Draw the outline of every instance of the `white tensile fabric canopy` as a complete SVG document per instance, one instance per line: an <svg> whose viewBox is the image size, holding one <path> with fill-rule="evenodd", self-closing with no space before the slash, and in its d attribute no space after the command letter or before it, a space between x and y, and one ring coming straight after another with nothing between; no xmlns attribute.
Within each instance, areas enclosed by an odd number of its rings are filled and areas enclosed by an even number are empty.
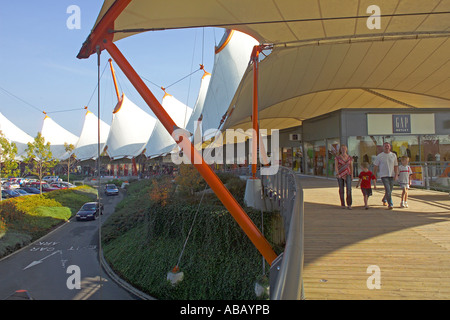
<svg viewBox="0 0 450 320"><path fill-rule="evenodd" d="M251 53L254 46L258 44L255 39L243 33L234 31L227 31L224 36L216 51L213 70L212 71L211 78L201 114L202 118L203 135L206 140L212 137L213 134L208 134L207 129L212 132L220 127L221 121L231 102L246 70L249 64ZM198 117L191 119L190 123L198 119Z"/></svg>
<svg viewBox="0 0 450 320"><path fill-rule="evenodd" d="M75 154L77 160L84 161L82 160L97 159L98 157L98 118L92 112L88 111L86 112L82 130L77 146L73 153ZM102 152L106 144L110 129L110 126L104 122L105 121L100 120L100 152Z"/></svg>
<svg viewBox="0 0 450 320"><path fill-rule="evenodd" d="M205 71L204 75L202 77L198 96L190 117L186 126L186 130L193 134L197 128L196 123L194 122L201 120L205 101L206 95L208 91L211 80L211 74Z"/></svg>
<svg viewBox="0 0 450 320"><path fill-rule="evenodd" d="M222 39L216 49L213 69L209 80L203 78L198 100L188 124L187 130L192 133L197 132L197 136L201 133L203 140L211 139L221 127L222 119L226 112L247 68L253 48L257 43L255 39L238 31L226 30ZM201 129L199 126L198 120L201 120ZM197 150L201 148L200 145L196 145ZM208 80L207 85L203 83ZM198 136L195 140L200 140ZM195 125L197 120L197 128ZM190 138L194 140L194 136ZM200 141L193 141L198 143Z"/></svg>
<svg viewBox="0 0 450 320"><path fill-rule="evenodd" d="M19 128L9 120L0 112L0 130L3 134L6 139L10 142L14 142L16 144L17 148L16 160L21 160L24 155L27 148L27 143L33 142L33 138L25 132Z"/></svg>
<svg viewBox="0 0 450 320"><path fill-rule="evenodd" d="M76 147L79 137L73 134L67 130L62 127L53 120L47 115L44 119L41 131L41 134L45 140L45 143L50 142L50 147L52 154L53 158L60 160L64 160L68 158L70 154L69 155L65 149L65 143L71 144Z"/></svg>
<svg viewBox="0 0 450 320"><path fill-rule="evenodd" d="M145 147L145 156L150 157L171 151L174 146L174 140L161 123L158 121ZM185 129L188 121L192 113L192 109L181 102L171 95L166 93L163 98L162 102L162 106L174 121L177 126L182 129Z"/></svg>
<svg viewBox="0 0 450 320"><path fill-rule="evenodd" d="M113 113L113 117L106 145L108 154L112 159L131 158L138 156L142 153L156 125L156 119L141 109L131 101L123 94L121 100L117 105Z"/></svg>
<svg viewBox="0 0 450 320"><path fill-rule="evenodd" d="M260 43L289 44L305 41L358 36L371 36L375 34L391 34L448 31L450 0L380 0L375 3L370 0L342 0L338 1L318 0L287 0L283 1L263 0L240 1L236 0L171 0L170 4L161 0L137 0L127 1L105 0L94 27L95 28L113 6L125 3L125 7L114 21L113 42L144 31L207 26L238 30L248 34L257 39ZM367 18L374 13L372 5L376 5L380 10L381 17L379 29L371 29L367 27ZM95 53L95 48L90 48L92 51L85 54ZM84 50L90 45L87 42Z"/></svg>

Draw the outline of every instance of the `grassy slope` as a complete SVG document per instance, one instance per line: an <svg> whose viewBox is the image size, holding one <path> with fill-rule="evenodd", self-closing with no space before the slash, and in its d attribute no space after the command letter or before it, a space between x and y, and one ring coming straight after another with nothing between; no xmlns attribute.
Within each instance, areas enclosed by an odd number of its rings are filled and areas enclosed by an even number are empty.
<svg viewBox="0 0 450 320"><path fill-rule="evenodd" d="M255 299L254 288L255 280L263 274L261 256L231 216L213 195L204 199L197 216L179 266L184 273L184 280L174 287L166 281L167 273L176 265L199 204L200 198L193 196L184 197L174 194L173 189L168 191L170 196L165 205L151 200L151 193L155 186L149 181L142 181L131 184L128 192L129 196L117 207L115 212L106 223L102 232L104 255L115 271L128 281L145 292L159 299ZM259 228L261 218L260 213L246 208L246 211ZM233 181L234 192L243 192L246 182ZM264 225L268 226L272 215L266 213Z"/></svg>
<svg viewBox="0 0 450 320"><path fill-rule="evenodd" d="M46 234L53 228L63 222L71 218L84 203L96 199L96 190L87 186L84 186L71 189L54 191L40 195L33 195L4 200L0 204L0 258L20 248Z"/></svg>

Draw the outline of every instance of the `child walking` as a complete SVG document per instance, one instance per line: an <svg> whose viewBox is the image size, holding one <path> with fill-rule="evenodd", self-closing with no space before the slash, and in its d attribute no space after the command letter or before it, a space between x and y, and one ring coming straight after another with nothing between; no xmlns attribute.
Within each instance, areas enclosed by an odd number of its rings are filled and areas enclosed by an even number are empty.
<svg viewBox="0 0 450 320"><path fill-rule="evenodd" d="M408 166L409 160L410 159L406 156L402 156L401 159L401 165L399 165L399 174L398 181L402 190L401 200L400 207L403 208L405 207L408 208L408 202L407 204L408 196L408 190L411 184L411 179L412 171L409 165Z"/></svg>
<svg viewBox="0 0 450 320"><path fill-rule="evenodd" d="M361 186L361 190L363 194L364 198L365 209L367 210L369 208L368 203L368 199L372 194L371 183L373 180L373 185L375 190L376 188L376 178L374 174L369 170L369 165L366 161L361 164L362 171L359 175L359 180L356 187L357 189L360 185Z"/></svg>

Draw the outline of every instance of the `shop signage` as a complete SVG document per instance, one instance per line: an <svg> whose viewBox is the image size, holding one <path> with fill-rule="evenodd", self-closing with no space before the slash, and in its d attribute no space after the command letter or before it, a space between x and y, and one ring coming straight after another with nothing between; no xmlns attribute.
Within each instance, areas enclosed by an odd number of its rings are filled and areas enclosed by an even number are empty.
<svg viewBox="0 0 450 320"><path fill-rule="evenodd" d="M409 114L407 115L392 115L393 133L411 133L411 118Z"/></svg>
<svg viewBox="0 0 450 320"><path fill-rule="evenodd" d="M367 129L368 135L381 135L404 134L435 134L435 113L420 113L398 114L385 114L369 113L367 116Z"/></svg>

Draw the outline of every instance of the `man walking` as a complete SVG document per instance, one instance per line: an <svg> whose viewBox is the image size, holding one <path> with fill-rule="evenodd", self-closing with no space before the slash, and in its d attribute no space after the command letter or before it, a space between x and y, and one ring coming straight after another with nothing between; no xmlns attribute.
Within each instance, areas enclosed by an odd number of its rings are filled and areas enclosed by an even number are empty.
<svg viewBox="0 0 450 320"><path fill-rule="evenodd" d="M385 195L382 202L386 205L387 202L388 206L388 209L393 209L392 192L394 181L398 179L398 162L396 154L391 152L391 146L387 141L383 145L383 152L378 154L374 162L374 173L378 178L378 175L381 179L385 189ZM377 174L379 170L379 175Z"/></svg>

